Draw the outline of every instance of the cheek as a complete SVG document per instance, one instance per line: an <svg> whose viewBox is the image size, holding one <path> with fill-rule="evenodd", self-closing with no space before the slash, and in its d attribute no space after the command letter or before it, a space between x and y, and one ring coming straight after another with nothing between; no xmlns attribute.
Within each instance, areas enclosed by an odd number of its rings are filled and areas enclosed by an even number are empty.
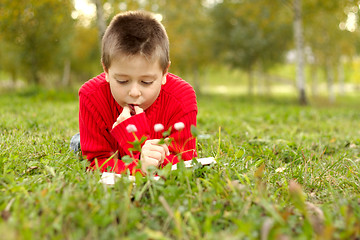
<svg viewBox="0 0 360 240"><path fill-rule="evenodd" d="M158 96L158 92L156 88L150 88L152 89L147 89L142 91L142 96L145 100L146 102L153 101Z"/></svg>
<svg viewBox="0 0 360 240"><path fill-rule="evenodd" d="M113 84L111 85L110 86L111 92L115 100L119 103L124 100L124 96L126 95L125 93L125 89L122 88Z"/></svg>
<svg viewBox="0 0 360 240"><path fill-rule="evenodd" d="M148 96L153 100L155 100L159 95L161 88L161 86L157 86L157 87L153 89L150 91Z"/></svg>

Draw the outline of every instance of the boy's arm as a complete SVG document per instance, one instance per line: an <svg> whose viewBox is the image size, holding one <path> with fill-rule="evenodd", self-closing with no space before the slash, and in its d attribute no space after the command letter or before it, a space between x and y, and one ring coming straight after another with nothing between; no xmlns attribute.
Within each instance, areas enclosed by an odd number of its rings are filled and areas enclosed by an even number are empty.
<svg viewBox="0 0 360 240"><path fill-rule="evenodd" d="M150 130L144 111L131 117L121 122L114 127L111 131L112 136L115 138L118 143L124 150L126 154L136 159L139 159L140 155L139 151L141 147L144 143L144 140L150 139Z"/></svg>
<svg viewBox="0 0 360 240"><path fill-rule="evenodd" d="M80 96L80 126L81 146L83 154L87 156L88 160L91 161L90 168L96 168L101 165L101 171L106 171L110 166L111 170L120 173L128 169L132 172L136 168L139 157L141 152L129 150L133 147L134 140L139 143L142 137L150 139L149 135L150 129L146 118L145 113L137 114L129 118L117 125L110 131L106 128L105 124L97 111L94 111L94 107L88 99ZM170 138L173 140L169 147L171 154L164 159L163 166L169 163L175 164L179 161L179 157L183 160L190 160L197 156L196 151L196 143L195 139L191 134L191 125L196 126L196 119L197 111L191 111L181 117L173 119L170 125L173 129ZM125 153L135 159L135 160L127 166L122 160L118 159L120 154L115 155L113 159L107 160L119 149L118 144ZM174 130L174 125L178 122L184 123L184 129L179 130ZM135 126L136 131L128 127ZM115 137L117 145L113 140ZM140 145L142 148L143 142ZM97 165L95 160L97 158ZM117 146L111 146L115 144Z"/></svg>
<svg viewBox="0 0 360 240"><path fill-rule="evenodd" d="M170 155L165 157L164 161L161 165L162 167L170 163L175 164L181 159L185 161L190 160L197 156L196 149L196 141L191 132L191 125L196 126L196 121L197 111L192 111L179 118L175 119L170 123L172 130L169 138L173 139L169 147ZM140 159L140 152L136 151L129 151L134 145L134 141L138 142L143 136L147 140L151 139L149 135L150 127L146 119L145 113L141 113L133 116L118 124L112 129L111 133L117 141L121 147L125 150L127 155L131 156L136 159ZM180 122L184 124L184 128L180 130L175 130L174 125ZM139 148L143 146L144 142L141 142Z"/></svg>
<svg viewBox="0 0 360 240"><path fill-rule="evenodd" d="M80 139L81 150L90 162L89 169L94 169L101 167L100 171L112 171L119 173L126 171L128 169L132 172L134 171L137 164L137 160L127 165L119 159L121 155L117 152L118 146L112 139L112 137L103 120L96 108L86 96L80 94L79 98L80 102L79 117ZM112 155L112 159L108 160Z"/></svg>

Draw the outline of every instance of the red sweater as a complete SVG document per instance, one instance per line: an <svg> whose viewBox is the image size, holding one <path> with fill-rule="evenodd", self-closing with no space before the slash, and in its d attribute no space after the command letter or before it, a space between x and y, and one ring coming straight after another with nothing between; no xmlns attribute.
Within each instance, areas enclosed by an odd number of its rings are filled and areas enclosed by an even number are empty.
<svg viewBox="0 0 360 240"><path fill-rule="evenodd" d="M122 111L122 107L116 102L111 93L109 84L105 79L105 74L103 73L86 82L79 90L79 121L81 148L82 152L90 162L90 168L94 168L102 166L101 171L113 171L117 173L123 172L128 168L132 174L136 169L137 163L140 156L140 152L131 152L128 150L134 146L128 142L133 142L135 139L134 133L140 140L143 135L148 139L158 139L162 138L162 132L154 132L154 125L161 122L167 131L171 127L171 134L170 136L173 140L169 148L171 154L163 162L162 167L169 163L176 164L179 160L179 156L183 160L190 160L196 156L196 141L192 136L190 130L192 125L196 126L197 106L195 93L192 87L186 82L180 78L172 74L167 74L167 83L162 88L158 97L152 105L143 113L135 115L122 122L113 129L111 128ZM185 123L185 128L180 131L174 130L174 123L181 122ZM132 156L135 160L131 163L127 164L120 159L126 155ZM130 124L135 125L138 131L130 134L125 128ZM113 158L107 161L113 154Z"/></svg>

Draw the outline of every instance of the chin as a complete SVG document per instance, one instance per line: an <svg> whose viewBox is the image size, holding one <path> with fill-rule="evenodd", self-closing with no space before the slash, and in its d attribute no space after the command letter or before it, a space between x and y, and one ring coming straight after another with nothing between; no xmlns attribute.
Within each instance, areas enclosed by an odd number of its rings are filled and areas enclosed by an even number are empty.
<svg viewBox="0 0 360 240"><path fill-rule="evenodd" d="M145 111L148 107L149 109L149 107L138 106L141 108Z"/></svg>

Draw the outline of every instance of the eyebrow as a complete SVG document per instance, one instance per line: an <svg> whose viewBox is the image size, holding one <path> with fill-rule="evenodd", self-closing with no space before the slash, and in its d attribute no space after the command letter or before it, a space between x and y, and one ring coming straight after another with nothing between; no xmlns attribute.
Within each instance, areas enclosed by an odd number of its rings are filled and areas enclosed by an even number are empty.
<svg viewBox="0 0 360 240"><path fill-rule="evenodd" d="M149 78L156 79L157 75L156 77L156 74L147 74L143 75L140 75L140 78ZM123 74L114 74L115 77L129 77L129 75Z"/></svg>

